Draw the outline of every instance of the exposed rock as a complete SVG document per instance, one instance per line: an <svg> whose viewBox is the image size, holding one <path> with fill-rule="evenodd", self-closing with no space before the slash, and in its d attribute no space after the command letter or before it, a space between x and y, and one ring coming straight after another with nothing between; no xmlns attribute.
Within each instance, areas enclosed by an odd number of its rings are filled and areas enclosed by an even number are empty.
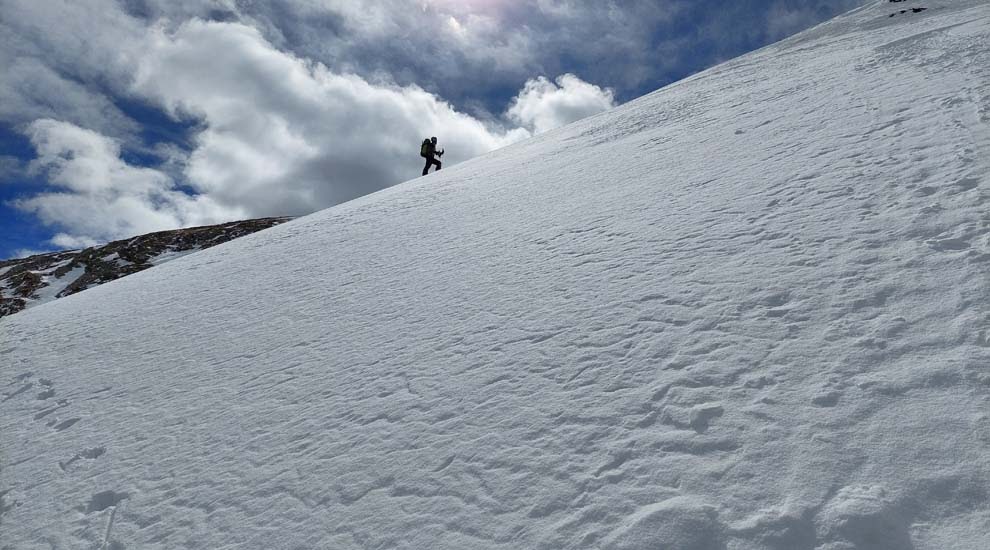
<svg viewBox="0 0 990 550"><path fill-rule="evenodd" d="M242 236L286 222L292 218L281 217L241 221L211 226L189 228L152 233L81 250L55 252L37 255L22 259L0 260L0 317L13 314L36 305L82 291L152 267L189 253L214 246Z"/></svg>

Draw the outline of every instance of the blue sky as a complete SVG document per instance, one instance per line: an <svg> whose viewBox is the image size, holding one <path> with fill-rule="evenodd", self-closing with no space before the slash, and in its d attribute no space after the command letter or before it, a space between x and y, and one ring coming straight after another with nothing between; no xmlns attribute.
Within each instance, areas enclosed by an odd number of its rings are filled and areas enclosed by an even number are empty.
<svg viewBox="0 0 990 550"><path fill-rule="evenodd" d="M862 4L862 0L605 1L547 0L285 0L277 3L236 0L78 0L52 3L29 0L0 0L0 233L0 259L53 249L75 248L157 230L262 216L306 214L415 177L421 170L417 147L422 136L438 135L452 164L628 101L684 77L790 35Z"/></svg>

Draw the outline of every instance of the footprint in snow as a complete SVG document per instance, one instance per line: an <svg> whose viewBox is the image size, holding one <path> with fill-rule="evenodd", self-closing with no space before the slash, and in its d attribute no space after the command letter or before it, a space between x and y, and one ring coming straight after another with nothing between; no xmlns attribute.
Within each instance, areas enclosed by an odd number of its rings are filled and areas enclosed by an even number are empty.
<svg viewBox="0 0 990 550"><path fill-rule="evenodd" d="M837 405L841 396L840 392L834 391L828 391L819 394L812 398L811 402L816 406L828 408L833 407Z"/></svg>
<svg viewBox="0 0 990 550"><path fill-rule="evenodd" d="M36 397L37 400L46 400L51 398L55 396L55 391L52 382L48 380L43 379L39 382L45 389L37 394Z"/></svg>
<svg viewBox="0 0 990 550"><path fill-rule="evenodd" d="M926 241L926 243L933 249L937 251L951 251L964 250L970 248L970 243L960 238L948 238L946 239L938 239Z"/></svg>
<svg viewBox="0 0 990 550"><path fill-rule="evenodd" d="M48 424L48 426L59 432L69 428L82 419L77 417L75 418L71 418L60 422L56 419L51 420Z"/></svg>
<svg viewBox="0 0 990 550"><path fill-rule="evenodd" d="M75 463L81 460L94 460L105 454L106 450L102 445L98 447L89 448L75 454L73 457L66 461L61 461L58 463L61 470L66 471Z"/></svg>
<svg viewBox="0 0 990 550"><path fill-rule="evenodd" d="M5 402L29 390L33 387L33 383L28 383L23 385L19 388L13 392L4 394L4 398L1 402Z"/></svg>
<svg viewBox="0 0 990 550"><path fill-rule="evenodd" d="M63 399L57 401L55 405L47 409L45 409L37 413L33 416L34 420L40 420L53 413L59 409L68 406L69 403L68 400Z"/></svg>
<svg viewBox="0 0 990 550"><path fill-rule="evenodd" d="M103 522L102 533L97 535L94 530L84 529L76 533L86 534L91 537L95 535L101 537L97 539L91 538L85 541L88 547L94 546L102 550L124 550L124 545L111 539L115 518L119 508L125 500L129 498L128 494L108 490L97 493L92 496L87 504L75 507L78 512L92 517L88 521ZM109 509L109 514L104 513Z"/></svg>
<svg viewBox="0 0 990 550"><path fill-rule="evenodd" d="M75 507L80 512L88 514L96 512L101 512L109 508L118 506L126 499L130 496L126 493L120 493L110 490L93 494L87 504Z"/></svg>
<svg viewBox="0 0 990 550"><path fill-rule="evenodd" d="M720 404L708 403L687 408L674 405L666 405L655 415L648 417L649 424L641 420L641 427L645 427L657 420L664 424L681 429L690 429L699 434L705 433L709 428L713 420L724 414L724 409Z"/></svg>
<svg viewBox="0 0 990 550"><path fill-rule="evenodd" d="M969 178L964 178L955 183L954 186L959 189L959 192L963 192L971 190L977 188L979 184L979 180L974 177L967 177Z"/></svg>

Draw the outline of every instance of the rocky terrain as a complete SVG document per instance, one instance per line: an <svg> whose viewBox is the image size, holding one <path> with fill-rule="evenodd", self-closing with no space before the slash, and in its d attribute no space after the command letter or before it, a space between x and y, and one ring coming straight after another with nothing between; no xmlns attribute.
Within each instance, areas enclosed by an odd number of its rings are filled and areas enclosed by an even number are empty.
<svg viewBox="0 0 990 550"><path fill-rule="evenodd" d="M263 218L202 227L189 228L152 233L85 249L47 253L20 259L0 260L0 317L13 314L28 308L91 288L178 258L287 221L292 218Z"/></svg>

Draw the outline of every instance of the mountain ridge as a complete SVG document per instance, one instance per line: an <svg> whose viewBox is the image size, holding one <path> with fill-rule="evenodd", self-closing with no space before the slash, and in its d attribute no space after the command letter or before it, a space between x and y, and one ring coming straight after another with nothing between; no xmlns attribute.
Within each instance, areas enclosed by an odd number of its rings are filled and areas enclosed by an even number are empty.
<svg viewBox="0 0 990 550"><path fill-rule="evenodd" d="M163 263L180 256L198 251L291 220L290 216L229 222L210 226L193 227L154 232L79 250L69 250L39 254L23 258L0 260L0 317L13 314L31 307L94 287Z"/></svg>

